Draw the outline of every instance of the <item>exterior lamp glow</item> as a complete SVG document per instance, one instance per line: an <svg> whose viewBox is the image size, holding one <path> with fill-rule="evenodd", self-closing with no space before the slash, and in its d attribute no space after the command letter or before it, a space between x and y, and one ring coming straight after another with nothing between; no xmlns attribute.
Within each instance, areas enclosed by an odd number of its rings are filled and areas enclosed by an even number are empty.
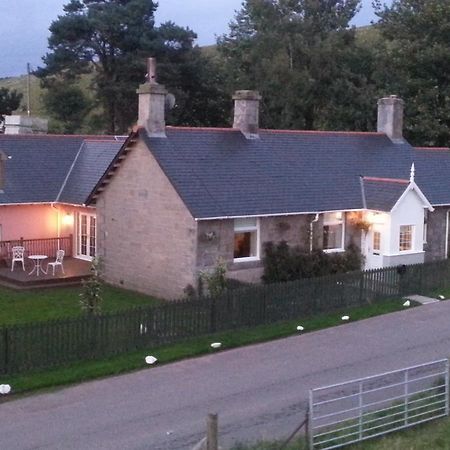
<svg viewBox="0 0 450 450"><path fill-rule="evenodd" d="M72 214L71 213L67 213L63 216L62 221L63 225L73 225L74 221L74 218Z"/></svg>

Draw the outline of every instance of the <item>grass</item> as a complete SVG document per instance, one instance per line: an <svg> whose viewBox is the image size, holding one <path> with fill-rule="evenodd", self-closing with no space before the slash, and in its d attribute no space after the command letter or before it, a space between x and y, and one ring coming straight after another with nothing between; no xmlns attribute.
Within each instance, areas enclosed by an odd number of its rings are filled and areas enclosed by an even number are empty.
<svg viewBox="0 0 450 450"><path fill-rule="evenodd" d="M378 438L349 446L341 447L350 450L450 450L450 419L446 418L420 425L410 429L393 433L382 438ZM235 446L230 450L281 450L282 441L275 441L271 442L262 442L250 445L239 445ZM307 448L304 438L300 438L282 449L285 450L306 450Z"/></svg>
<svg viewBox="0 0 450 450"><path fill-rule="evenodd" d="M81 286L67 287L22 291L18 291L0 287L0 326L14 325L24 323L76 317L83 314L79 303ZM114 312L139 306L154 305L161 302L146 295L107 285L103 286L103 295L102 312Z"/></svg>
<svg viewBox="0 0 450 450"><path fill-rule="evenodd" d="M144 362L144 356L151 354L158 358L158 364L164 364L213 352L209 344L214 341L222 342L222 349L229 349L251 344L287 337L297 334L296 326L300 324L305 328L305 333L342 324L341 317L344 313L350 315L352 321L363 319L403 309L403 299L385 301L333 314L323 315L304 320L293 320L285 322L219 333L200 337L175 344L142 350L99 361L82 362L55 369L19 375L0 376L0 383L6 383L12 385L14 393L20 393L61 386L132 371L147 367Z"/></svg>

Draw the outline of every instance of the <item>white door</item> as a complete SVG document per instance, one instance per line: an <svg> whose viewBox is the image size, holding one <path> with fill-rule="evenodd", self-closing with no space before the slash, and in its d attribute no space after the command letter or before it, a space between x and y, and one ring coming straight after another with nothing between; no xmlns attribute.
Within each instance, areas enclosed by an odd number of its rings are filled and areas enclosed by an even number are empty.
<svg viewBox="0 0 450 450"><path fill-rule="evenodd" d="M375 269L383 267L383 259L382 255L383 245L383 238L382 227L378 225L374 224L366 234L364 239L366 240L365 245L361 248L365 248L365 269Z"/></svg>
<svg viewBox="0 0 450 450"><path fill-rule="evenodd" d="M96 216L91 214L79 213L78 220L78 255L80 258L92 260L96 255Z"/></svg>

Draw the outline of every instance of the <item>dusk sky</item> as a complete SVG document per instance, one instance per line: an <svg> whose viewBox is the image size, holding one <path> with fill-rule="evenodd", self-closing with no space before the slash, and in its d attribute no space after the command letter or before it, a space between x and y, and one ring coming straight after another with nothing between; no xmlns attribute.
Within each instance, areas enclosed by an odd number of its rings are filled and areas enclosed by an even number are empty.
<svg viewBox="0 0 450 450"><path fill-rule="evenodd" d="M0 72L0 78L25 74L27 62L31 63L33 69L42 64L41 58L46 53L47 47L48 29L52 21L63 13L63 5L68 3L68 0L9 0L2 3L0 38L1 45ZM233 18L236 10L240 9L243 0L160 0L156 16L157 23L171 20L178 25L189 27L198 34L198 45L206 45L215 43L215 36L228 32L228 24ZM372 0L363 0L363 8L354 21L357 26L369 24L375 17L371 6Z"/></svg>

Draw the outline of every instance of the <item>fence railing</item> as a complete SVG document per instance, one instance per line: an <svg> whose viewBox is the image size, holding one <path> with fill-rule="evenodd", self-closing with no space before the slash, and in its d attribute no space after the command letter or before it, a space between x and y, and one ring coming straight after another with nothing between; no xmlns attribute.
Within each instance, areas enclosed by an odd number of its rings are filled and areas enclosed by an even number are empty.
<svg viewBox="0 0 450 450"><path fill-rule="evenodd" d="M228 291L220 297L172 301L161 306L140 308L117 313L91 317L87 316L76 318L0 328L0 373L19 373L37 369L42 369L76 361L104 358L118 354L175 342L185 339L222 331L308 317L323 313L331 313L369 304L385 299L396 298L409 294L424 294L433 289L450 285L450 260L398 268L395 267L328 276L285 283L252 286Z"/></svg>
<svg viewBox="0 0 450 450"><path fill-rule="evenodd" d="M449 415L449 361L444 359L403 369L311 390L309 402L309 449L331 450L354 443L380 436L425 422Z"/></svg>
<svg viewBox="0 0 450 450"><path fill-rule="evenodd" d="M0 241L0 259L8 263L12 257L12 247L17 246L23 246L25 249L25 256L36 254L44 254L50 256L55 256L58 249L64 250L66 256L72 256L72 251L73 239L71 235L70 236L62 237L35 239L20 239L16 240Z"/></svg>

